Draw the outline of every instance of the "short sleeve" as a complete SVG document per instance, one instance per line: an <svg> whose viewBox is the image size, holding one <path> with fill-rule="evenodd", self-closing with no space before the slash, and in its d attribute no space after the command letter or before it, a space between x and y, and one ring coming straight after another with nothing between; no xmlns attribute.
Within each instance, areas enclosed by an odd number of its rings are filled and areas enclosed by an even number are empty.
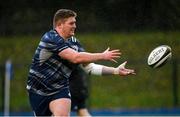
<svg viewBox="0 0 180 117"><path fill-rule="evenodd" d="M63 38L58 35L58 34L54 32L51 32L47 33L43 36L39 45L40 46L49 51L52 52L58 53L67 48L69 48L69 44L65 42Z"/></svg>

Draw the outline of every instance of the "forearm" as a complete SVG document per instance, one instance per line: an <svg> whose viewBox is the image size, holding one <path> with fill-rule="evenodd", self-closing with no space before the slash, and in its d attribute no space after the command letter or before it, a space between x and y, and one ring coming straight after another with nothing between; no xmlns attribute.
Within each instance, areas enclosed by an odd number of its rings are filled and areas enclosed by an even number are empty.
<svg viewBox="0 0 180 117"><path fill-rule="evenodd" d="M115 59L120 57L121 52L120 54L119 50L109 50L109 48L104 51L105 52L99 53L94 53L82 52L78 52L70 48L66 48L68 49L64 49L64 50L59 52L58 54L60 57L69 61L76 64L83 63L89 63L101 60L111 61L116 62Z"/></svg>
<svg viewBox="0 0 180 117"><path fill-rule="evenodd" d="M101 60L105 60L104 59L103 53L93 53L83 52L79 52L74 58L74 62L77 63L88 63Z"/></svg>
<svg viewBox="0 0 180 117"><path fill-rule="evenodd" d="M127 62L126 60L125 62L121 64L117 67L116 68L112 67L110 67L102 65L91 63L87 65L84 67L83 67L88 74L101 75L113 75L111 74L116 75L126 76L130 74L136 74L134 70L133 69L129 69L125 68L125 66Z"/></svg>
<svg viewBox="0 0 180 117"><path fill-rule="evenodd" d="M119 70L118 69L113 67L103 66L102 69L102 75L114 75L119 74Z"/></svg>
<svg viewBox="0 0 180 117"><path fill-rule="evenodd" d="M119 74L119 70L117 68L111 67L106 66L92 63L88 64L88 65L84 67L85 71L89 74L98 75L108 75Z"/></svg>

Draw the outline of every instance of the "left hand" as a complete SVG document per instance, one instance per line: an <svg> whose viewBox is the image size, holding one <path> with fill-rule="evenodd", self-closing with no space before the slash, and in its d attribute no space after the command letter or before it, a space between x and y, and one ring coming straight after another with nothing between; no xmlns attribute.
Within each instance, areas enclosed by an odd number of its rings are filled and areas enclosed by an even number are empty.
<svg viewBox="0 0 180 117"><path fill-rule="evenodd" d="M103 54L103 59L106 60L112 61L116 63L118 62L114 59L119 58L120 58L121 53L119 49L111 50L110 50L109 46L102 54Z"/></svg>
<svg viewBox="0 0 180 117"><path fill-rule="evenodd" d="M134 76L136 74L134 70L132 69L126 69L125 66L127 63L127 61L125 61L125 62L118 66L115 71L116 73L114 74L118 74L122 76L125 76L133 74Z"/></svg>

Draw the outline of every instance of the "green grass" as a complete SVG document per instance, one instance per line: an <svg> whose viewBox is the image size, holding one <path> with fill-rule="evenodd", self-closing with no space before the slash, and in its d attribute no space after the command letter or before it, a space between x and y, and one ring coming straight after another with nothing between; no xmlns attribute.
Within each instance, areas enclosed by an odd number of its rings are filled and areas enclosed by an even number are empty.
<svg viewBox="0 0 180 117"><path fill-rule="evenodd" d="M140 108L161 107L171 107L173 106L172 87L172 82L170 70L170 65L167 65L157 71L151 69L144 65L140 65L139 71L136 76L130 76L125 78L117 77L102 77L104 78L92 77L91 80L91 86L92 84L91 91L92 93L90 97L91 101L91 107L96 108Z"/></svg>
<svg viewBox="0 0 180 117"><path fill-rule="evenodd" d="M128 63L127 67L133 68L137 71L137 75L133 76L124 77L124 78L116 76L109 76L105 77L93 76L90 77L90 100L89 100L91 108L140 108L163 107L173 107L172 82L172 65L170 61L166 65L159 69L153 69L147 66L146 60L151 50L157 46L164 44L171 46L173 54L173 58L180 58L180 32L143 32L123 33L119 33L105 33L79 34L75 35L81 42L84 46L87 51L92 52L101 52L105 50L108 46L112 48L118 48L121 50L122 54L121 58L117 60L119 64L128 59ZM41 37L41 36L20 36L16 37L0 37L0 65L2 66L6 59L11 59L14 64L14 77L11 81L11 110L14 111L30 110L26 89L25 89L28 71L28 67L31 62L32 57ZM103 61L97 63L104 64L110 66L118 66L118 64ZM178 63L178 76L180 76L180 66ZM0 91L0 100L2 100L2 94ZM2 83L2 78L0 78L0 83ZM177 89L180 90L180 84ZM180 101L180 94L178 94L179 99ZM180 80L178 78L178 83Z"/></svg>

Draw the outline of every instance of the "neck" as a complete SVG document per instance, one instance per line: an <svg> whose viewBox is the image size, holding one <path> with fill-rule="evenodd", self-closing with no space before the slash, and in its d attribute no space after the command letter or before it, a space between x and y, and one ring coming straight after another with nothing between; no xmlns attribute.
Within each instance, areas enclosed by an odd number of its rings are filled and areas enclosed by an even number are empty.
<svg viewBox="0 0 180 117"><path fill-rule="evenodd" d="M65 35L62 31L57 28L55 28L55 29L60 36L65 40L66 40L69 38L66 36Z"/></svg>

